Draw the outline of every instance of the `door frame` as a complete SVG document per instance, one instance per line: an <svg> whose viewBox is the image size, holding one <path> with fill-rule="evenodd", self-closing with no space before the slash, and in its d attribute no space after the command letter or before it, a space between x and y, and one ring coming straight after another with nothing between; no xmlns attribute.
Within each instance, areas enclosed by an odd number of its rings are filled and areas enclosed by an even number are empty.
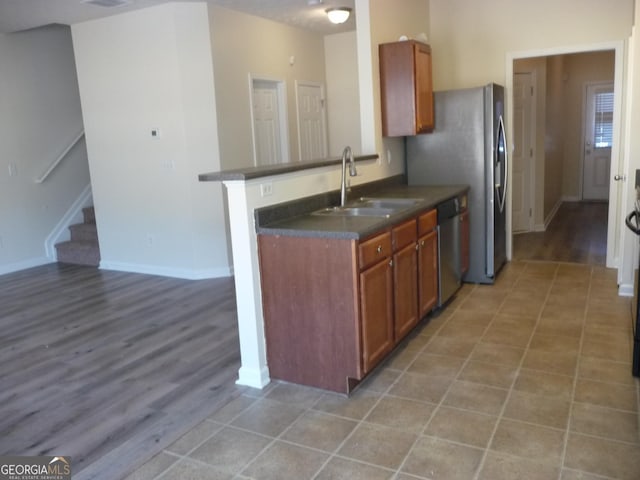
<svg viewBox="0 0 640 480"><path fill-rule="evenodd" d="M531 84L533 89L533 93L531 97L530 120L531 147L532 151L531 160L527 165L525 172L525 180L528 184L529 190L529 207L531 211L528 222L528 228L527 232L533 232L535 229L535 223L534 221L536 212L535 195L535 167L537 155L536 142L537 129L536 121L538 88L536 88L537 84L537 75L536 71L527 71L523 72L514 72L513 75L520 74L526 74L530 76ZM510 179L510 183L513 189L513 184ZM512 192L508 195L511 199ZM511 143L512 147L515 144ZM513 129L511 132L513 136Z"/></svg>
<svg viewBox="0 0 640 480"><path fill-rule="evenodd" d="M507 110L507 139L513 146L513 102L511 98L513 90L513 62L517 59L611 50L615 51L614 85L613 144L612 148L610 174L610 188L608 217L606 267L618 269L618 279L620 283L622 271L621 267L622 243L625 232L624 215L624 202L625 182L616 182L613 177L619 172L627 172L629 168L628 161L622 153L622 97L625 57L624 41L614 41L602 43L574 46L557 47L546 49L516 52L510 51L506 52L506 87L509 94L506 102ZM511 260L513 256L512 210L511 206L512 196L510 188L507 195L507 259Z"/></svg>
<svg viewBox="0 0 640 480"><path fill-rule="evenodd" d="M288 116L286 92L286 81L281 79L267 76L256 75L249 73L248 77L249 93L249 104L251 125L253 161L254 166L258 166L257 160L256 139L254 111L253 107L254 95L254 83L257 81L269 83L276 87L280 133L279 143L280 143L282 158L279 163L288 163L290 160L288 122Z"/></svg>
<svg viewBox="0 0 640 480"><path fill-rule="evenodd" d="M585 158L586 128L586 120L588 96L589 87L608 86L610 84L614 92L614 103L615 101L615 83L608 81L595 81L591 82L585 82L583 86L583 103L582 122L581 143L582 147L580 159L580 182L578 195L580 199L584 199L584 184L585 162ZM612 148L611 157L611 162L613 159L613 146ZM611 188L609 191L609 198L611 195ZM613 170L612 166L611 170Z"/></svg>

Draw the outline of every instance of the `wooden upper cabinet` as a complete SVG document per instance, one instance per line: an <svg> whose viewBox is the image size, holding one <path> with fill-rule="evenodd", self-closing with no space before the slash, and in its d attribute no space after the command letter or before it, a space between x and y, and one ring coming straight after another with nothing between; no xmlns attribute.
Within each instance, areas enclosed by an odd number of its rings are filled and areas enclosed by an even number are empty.
<svg viewBox="0 0 640 480"><path fill-rule="evenodd" d="M412 40L379 44L380 81L381 85L382 128L383 136L410 136L432 131L434 127L434 114L432 72L431 49L429 45Z"/></svg>

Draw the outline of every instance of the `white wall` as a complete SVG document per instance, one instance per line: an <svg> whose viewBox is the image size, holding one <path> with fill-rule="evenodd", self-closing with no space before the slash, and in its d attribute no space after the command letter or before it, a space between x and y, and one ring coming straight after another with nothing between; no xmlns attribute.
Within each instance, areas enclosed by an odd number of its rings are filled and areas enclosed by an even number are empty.
<svg viewBox="0 0 640 480"><path fill-rule="evenodd" d="M346 145L350 145L354 153L361 153L360 108L357 49L357 42L356 31L324 36L325 58L327 77L327 108L329 147L329 157L339 156Z"/></svg>
<svg viewBox="0 0 640 480"><path fill-rule="evenodd" d="M85 127L103 268L150 273L189 278L224 276L230 274L222 191L220 184L203 184L198 181L198 173L220 170L213 75L206 3L174 3L77 24L72 29ZM159 138L151 137L151 129L160 129Z"/></svg>
<svg viewBox="0 0 640 480"><path fill-rule="evenodd" d="M0 35L0 198L0 274L54 261L46 257L44 241L90 181L84 142L78 144L44 183L38 185L34 182L67 147L82 129L82 118L70 31L68 27L52 26L18 33Z"/></svg>
<svg viewBox="0 0 640 480"><path fill-rule="evenodd" d="M299 161L299 156L295 88L295 81L307 81L325 84L324 40L321 35L258 17L215 6L209 4L209 20L211 27L211 49L216 70L215 85L222 168L226 169L250 167L254 165L252 135L249 75L285 82L287 95L287 112L289 128L289 151L291 161ZM290 59L293 55L295 62L291 66Z"/></svg>

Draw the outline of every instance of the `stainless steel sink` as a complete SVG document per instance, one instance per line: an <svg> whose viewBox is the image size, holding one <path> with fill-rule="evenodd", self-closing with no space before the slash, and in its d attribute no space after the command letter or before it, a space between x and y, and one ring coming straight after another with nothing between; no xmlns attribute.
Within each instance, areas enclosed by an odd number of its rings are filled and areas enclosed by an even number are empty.
<svg viewBox="0 0 640 480"><path fill-rule="evenodd" d="M362 205L367 207L376 208L383 208L395 210L401 210L405 208L408 208L422 201L422 199L414 198L384 198L362 197L358 200L358 206Z"/></svg>
<svg viewBox="0 0 640 480"><path fill-rule="evenodd" d="M384 217L388 217L396 211L392 208L374 207L362 207L348 206L342 207L336 206L338 207L329 207L313 212L314 215L343 216L363 216Z"/></svg>

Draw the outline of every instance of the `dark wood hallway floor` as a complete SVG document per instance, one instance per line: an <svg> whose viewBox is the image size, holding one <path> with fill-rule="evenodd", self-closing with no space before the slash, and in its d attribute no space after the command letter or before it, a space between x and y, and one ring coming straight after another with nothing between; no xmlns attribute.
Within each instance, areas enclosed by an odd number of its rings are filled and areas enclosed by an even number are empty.
<svg viewBox="0 0 640 480"><path fill-rule="evenodd" d="M89 267L52 264L0 277L0 455L53 455L72 456L73 479L120 479L244 390L234 384L240 362L233 278L194 281L100 270Z"/></svg>
<svg viewBox="0 0 640 480"><path fill-rule="evenodd" d="M540 260L567 262L605 266L606 260L608 203L602 202L565 202L561 206L545 232L537 232L514 235L513 240L513 260Z"/></svg>

